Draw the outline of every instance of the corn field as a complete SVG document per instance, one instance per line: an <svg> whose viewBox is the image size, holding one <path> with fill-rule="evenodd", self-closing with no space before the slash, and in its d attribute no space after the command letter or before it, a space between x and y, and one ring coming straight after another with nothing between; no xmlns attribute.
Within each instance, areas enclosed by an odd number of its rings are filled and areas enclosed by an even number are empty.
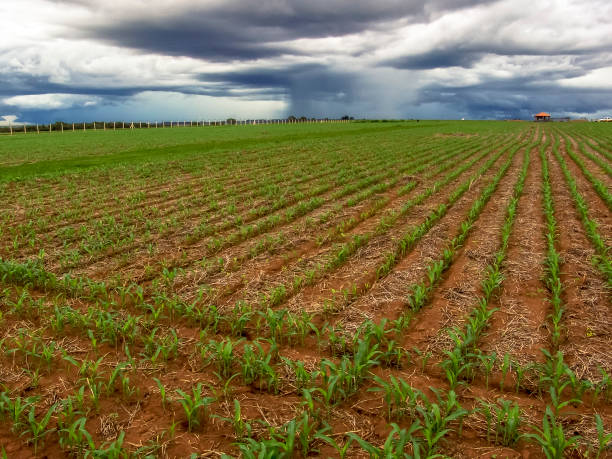
<svg viewBox="0 0 612 459"><path fill-rule="evenodd" d="M603 123L450 122L407 122L221 126L217 129L160 129L76 131L59 136L16 135L0 137L0 454L10 458L49 457L102 458L179 457L271 458L610 457L612 436L612 126Z"/></svg>

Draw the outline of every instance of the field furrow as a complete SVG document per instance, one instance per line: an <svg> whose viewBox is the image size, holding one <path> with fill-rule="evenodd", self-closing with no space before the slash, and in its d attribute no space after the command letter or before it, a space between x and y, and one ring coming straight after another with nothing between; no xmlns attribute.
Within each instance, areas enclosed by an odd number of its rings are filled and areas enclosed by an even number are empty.
<svg viewBox="0 0 612 459"><path fill-rule="evenodd" d="M609 206L611 133L603 123L399 122L248 126L209 129L140 131L131 137L105 133L20 137L20 149L0 155L0 170L7 173L0 190L0 306L0 454L12 458L47 457L264 457L268 458L545 457L546 440L532 436L550 426L565 443L557 457L606 457L612 425L612 332L610 291L612 223Z"/></svg>

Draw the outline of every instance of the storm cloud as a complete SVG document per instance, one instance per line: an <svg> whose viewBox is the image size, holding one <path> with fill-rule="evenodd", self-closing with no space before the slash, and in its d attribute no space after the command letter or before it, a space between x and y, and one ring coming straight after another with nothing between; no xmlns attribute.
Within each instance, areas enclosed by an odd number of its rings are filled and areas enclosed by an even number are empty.
<svg viewBox="0 0 612 459"><path fill-rule="evenodd" d="M149 119L278 116L323 116L469 118L526 118L543 109L556 115L599 116L612 112L612 37L609 32L612 10L610 2L587 0L534 2L523 0L474 1L358 0L263 0L257 3L247 2L146 0L91 2L80 0L4 0L0 5L3 39L0 43L0 115L13 115L27 121L145 117Z"/></svg>

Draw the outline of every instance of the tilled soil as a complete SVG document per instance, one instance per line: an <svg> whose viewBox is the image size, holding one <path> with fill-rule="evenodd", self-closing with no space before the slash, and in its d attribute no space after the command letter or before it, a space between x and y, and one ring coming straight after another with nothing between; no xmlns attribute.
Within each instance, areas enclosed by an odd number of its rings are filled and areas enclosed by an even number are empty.
<svg viewBox="0 0 612 459"><path fill-rule="evenodd" d="M525 437L506 443L488 428L482 407L503 400L516 404L521 414L520 433L535 433L552 402L546 379L537 381L548 361L542 350L555 354L550 337L550 295L545 286L546 226L543 209L541 145L559 135L555 130L525 124L514 136L449 133L432 136L425 142L438 154L457 149L455 142L469 142L462 151L483 151L497 141L500 146L379 232L385 218L473 157L465 155L440 174L391 175L397 182L351 206L346 202L362 189L334 201L330 198L337 188L322 193L325 204L265 233L242 239L215 252L201 244L182 245L187 228L155 236L160 251L145 255L143 238L123 263L112 254L92 259L71 273L92 281L82 290L45 283L37 276L24 283L7 276L1 281L0 444L9 458L50 457L80 457L97 448L98 457L112 457L111 449L120 447L138 457L215 457L253 453L261 441L286 437L294 420L301 436L289 457L341 457L330 444L351 441L346 457L371 457L364 443L382 447L395 422L400 429L420 428L414 438L424 446L426 398L443 406L452 394L466 411L460 420L450 420L432 452L454 457L545 457L539 445ZM592 386L556 414L568 438L578 434L576 455L597 451L596 412L608 433L612 428L611 390L602 383L605 373L612 374L609 278L593 261L597 253L588 237L556 157L549 146L545 152L549 168L555 216L558 223L557 243L562 262L563 337L559 348L569 369ZM448 329L463 326L482 294L481 283L499 245L507 209L523 165L525 148L531 153L502 270L503 282L487 304L493 314L477 344L481 356L498 356L489 373L479 367L452 389L442 364L453 346ZM506 143L522 145L422 309L411 313L407 298L456 235L471 208L509 156L504 152L381 278L376 273L403 234L419 225ZM354 390L324 403L332 369L357 359L352 339L363 338L365 327L383 323L387 329L368 341L373 353ZM611 215L589 181L568 156L561 141L561 151L607 247L612 236ZM392 414L379 384L397 377L425 395L401 416ZM154 187L143 185L144 203L109 207L110 214L155 205L173 212L188 195L167 199ZM260 359L269 361L276 379L247 379L248 348L261 347ZM417 148L397 135L385 142L389 151L383 167L400 167L401 148ZM197 425L190 426L185 403L199 386L206 400ZM359 237L368 237L355 251L331 265L339 247ZM167 191L188 190L178 184L178 177L195 187L207 178L181 173ZM246 193L257 179L236 180L219 173L224 183ZM233 341L234 349L223 366L212 346ZM301 180L304 187L333 174L323 169ZM78 420L92 440L68 436ZM51 412L45 433L36 438L33 427ZM55 232L47 250L61 252L61 237ZM21 415L6 407L18 399L27 406ZM273 176L265 161L248 170ZM392 321L408 316L406 328L390 330ZM313 378L301 380L295 368L298 362ZM277 164L289 165L290 154L280 152ZM337 152L360 144L357 140L337 145ZM29 247L20 260L31 259L39 247ZM198 216L193 214L181 221L191 229ZM569 385L560 394L564 401L573 397ZM364 148L353 159L369 163ZM280 317L280 329L272 329L274 313ZM49 230L80 223L56 222ZM145 271L152 262L160 263L155 273ZM53 199L40 203L51 214ZM248 204L238 203L239 211L247 216ZM267 238L279 244L257 248ZM393 344L400 353L381 354ZM202 213L221 219L215 211L202 209ZM406 194L399 191L414 181L414 186ZM520 380L517 367L529 373ZM44 265L63 271L52 261ZM512 368L502 367L505 355ZM177 267L176 280L168 267ZM308 435L306 426L320 433ZM299 424L307 414L310 424Z"/></svg>

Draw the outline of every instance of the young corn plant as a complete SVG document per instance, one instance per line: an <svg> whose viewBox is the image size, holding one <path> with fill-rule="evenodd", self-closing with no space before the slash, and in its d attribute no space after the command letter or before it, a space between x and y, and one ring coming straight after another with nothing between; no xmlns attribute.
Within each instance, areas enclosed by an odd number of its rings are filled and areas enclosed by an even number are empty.
<svg viewBox="0 0 612 459"><path fill-rule="evenodd" d="M98 414L100 407L100 398L102 394L104 385L102 381L97 381L87 377L86 382L90 392L90 398L93 404L95 410Z"/></svg>
<svg viewBox="0 0 612 459"><path fill-rule="evenodd" d="M285 318L289 312L285 309L279 310L274 310L268 307L265 312L259 311L258 313L260 316L260 321L263 321L267 327L271 338L278 342L282 342L283 335L283 329L285 322ZM260 326L258 322L258 330Z"/></svg>
<svg viewBox="0 0 612 459"><path fill-rule="evenodd" d="M276 393L278 391L280 379L276 370L272 365L272 354L265 351L259 342L255 342L255 349L249 344L245 345L243 355L241 366L241 374L246 385L254 385L260 390L266 390L272 393Z"/></svg>
<svg viewBox="0 0 612 459"><path fill-rule="evenodd" d="M495 407L496 421L495 438L495 442L504 446L510 447L516 444L521 437L519 430L522 423L519 406L514 402L502 399L498 399L498 406Z"/></svg>
<svg viewBox="0 0 612 459"><path fill-rule="evenodd" d="M235 305L227 320L229 325L231 336L238 337L244 336L246 329L254 314L251 306L244 302L239 301Z"/></svg>
<svg viewBox="0 0 612 459"><path fill-rule="evenodd" d="M418 405L417 410L420 415L422 428L422 432L426 445L424 445L427 457L435 453L439 442L450 430L449 424L454 421L461 421L469 412L461 407L457 401L455 392L451 390L443 406L436 403L430 403L424 407Z"/></svg>
<svg viewBox="0 0 612 459"><path fill-rule="evenodd" d="M291 420L280 428L270 428L270 443L267 445L273 447L275 451L266 457L275 457L288 458L295 457L296 453L300 452L302 457L308 457L310 453L317 452L313 444L318 439L317 435L323 434L330 429L328 426L318 429L319 425L318 421L313 422L307 412L302 412L300 416ZM261 454L257 457L262 457Z"/></svg>
<svg viewBox="0 0 612 459"><path fill-rule="evenodd" d="M419 240L444 216L447 211L470 187L473 181L489 169L500 156L504 153L506 149L502 149L499 153L489 160L486 163L478 172L463 183L452 193L446 204L442 204L431 212L423 223L409 230L399 241L394 251L386 255L383 264L377 269L377 277L380 278L388 274L396 263L405 256L408 251L412 249ZM412 199L398 212L391 218L383 218L377 229L377 233L384 233L388 227L390 227L393 221L405 213L409 211L412 207L421 203L428 197L435 193L463 172L471 167L473 164L487 155L498 146L494 146L479 155L471 161L455 170L426 190L418 196ZM445 257L445 262L448 263L449 258ZM422 307L422 303L418 308Z"/></svg>
<svg viewBox="0 0 612 459"><path fill-rule="evenodd" d="M12 399L3 391L0 395L0 405L3 411L8 414L8 416L12 423L11 430L16 433L24 430L27 426L27 420L25 414L27 410L31 410L35 405L38 400L38 397L28 397L24 399L20 396Z"/></svg>
<svg viewBox="0 0 612 459"><path fill-rule="evenodd" d="M94 448L90 449L85 452L85 457L90 457L110 459L126 459L129 457L128 452L123 446L125 436L125 432L123 430L114 441L106 442L98 448Z"/></svg>
<svg viewBox="0 0 612 459"><path fill-rule="evenodd" d="M567 437L564 431L561 423L558 423L556 417L548 405L542 423L542 429L535 427L536 434L526 434L525 438L532 440L540 446L547 459L561 459L568 456L569 450L573 450L577 447L577 443L580 437L576 436Z"/></svg>
<svg viewBox="0 0 612 459"><path fill-rule="evenodd" d="M95 449L95 444L91 435L87 430L85 426L87 419L86 417L82 417L72 422L62 426L58 432L60 447L78 456L85 454L85 450L91 450Z"/></svg>
<svg viewBox="0 0 612 459"><path fill-rule="evenodd" d="M109 378L106 384L106 394L110 395L116 391L116 382L120 381L125 371L129 366L129 362L119 362L115 367L109 376Z"/></svg>
<svg viewBox="0 0 612 459"><path fill-rule="evenodd" d="M246 438L250 438L252 435L252 427L250 423L244 419L241 413L241 407L239 401L236 399L234 399L234 412L231 418L219 418L231 424L233 428L236 438L241 439Z"/></svg>
<svg viewBox="0 0 612 459"><path fill-rule="evenodd" d="M299 315L288 313L287 318L287 332L288 340L293 341L294 337L296 342L301 345L304 345L305 339L312 333L319 338L321 332L313 322L315 314L302 311L303 312Z"/></svg>
<svg viewBox="0 0 612 459"><path fill-rule="evenodd" d="M386 439L384 444L380 447L373 445L359 436L352 432L348 433L349 438L355 442L373 459L400 458L416 458L420 457L421 447L418 440L414 435L422 429L418 421L412 423L408 430L402 429L395 423L391 424L392 429ZM413 456L407 453L406 450L411 445L415 456Z"/></svg>
<svg viewBox="0 0 612 459"><path fill-rule="evenodd" d="M388 381L374 375L374 379L378 386L369 389L369 391L378 392L382 392L387 410L387 418L390 420L394 418L401 419L408 416L415 417L417 405L419 400L424 398L424 394L419 390L414 388L401 378L396 378L391 374Z"/></svg>
<svg viewBox="0 0 612 459"><path fill-rule="evenodd" d="M335 439L331 436L322 433L316 435L316 439L324 442L328 444L333 447L337 454L340 459L345 459L352 444L353 438L349 437L345 439L344 443L340 442L341 441Z"/></svg>
<svg viewBox="0 0 612 459"><path fill-rule="evenodd" d="M242 339L235 342L229 339L225 339L225 340L218 342L211 340L207 346L203 350L206 354L207 361L215 361L219 375L226 379L233 375L234 353L235 346L240 343Z"/></svg>
<svg viewBox="0 0 612 459"><path fill-rule="evenodd" d="M187 419L188 429L191 433L203 425L208 420L208 407L216 400L211 397L205 397L203 394L202 384L198 382L197 386L193 387L191 395L179 389L175 390L179 397L175 400L179 402L183 409Z"/></svg>
<svg viewBox="0 0 612 459"><path fill-rule="evenodd" d="M55 428L49 428L49 424L51 420L51 416L54 414L57 404L57 403L50 407L44 415L40 419L36 419L35 407L31 405L29 412L27 422L27 429L21 435L28 433L30 434L29 441L34 444L34 453L36 456L39 444L44 444L44 437L50 433L55 431Z"/></svg>
<svg viewBox="0 0 612 459"><path fill-rule="evenodd" d="M319 374L319 372L315 370L311 372L306 369L303 362L298 360L292 360L281 356L282 361L287 365L293 375L293 381L295 385L298 392L300 392L304 389L310 387L316 379Z"/></svg>
<svg viewBox="0 0 612 459"><path fill-rule="evenodd" d="M595 414L596 427L597 431L598 441L598 448L595 457L599 459L606 450L610 450L612 443L612 433L606 433L604 427L603 422L599 414Z"/></svg>
<svg viewBox="0 0 612 459"><path fill-rule="evenodd" d="M458 347L456 347L451 351L445 351L446 356L447 358L440 363L445 372L446 377L452 390L454 390L459 384L464 383L463 380L472 378L473 372L473 363L467 359Z"/></svg>
<svg viewBox="0 0 612 459"><path fill-rule="evenodd" d="M345 331L341 325L330 325L326 324L323 329L324 333L327 337L328 344L332 355L337 356L347 353L350 347L350 339Z"/></svg>
<svg viewBox="0 0 612 459"><path fill-rule="evenodd" d="M612 397L612 376L606 372L606 370L599 366L599 370L602 377L601 381L595 385L594 390L594 399L600 399L603 395L603 400L606 404Z"/></svg>

